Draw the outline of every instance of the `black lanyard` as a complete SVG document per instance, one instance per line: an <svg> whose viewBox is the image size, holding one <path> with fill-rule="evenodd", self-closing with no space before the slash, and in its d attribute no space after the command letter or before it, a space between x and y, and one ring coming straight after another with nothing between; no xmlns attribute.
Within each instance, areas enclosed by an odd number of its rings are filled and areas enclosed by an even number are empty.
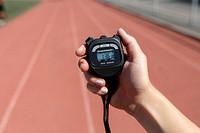
<svg viewBox="0 0 200 133"><path fill-rule="evenodd" d="M109 123L109 119L108 121L109 117L109 105L111 98L107 99L109 98L106 98L106 96L102 96L103 108L103 118L104 126L106 133L111 133Z"/></svg>
<svg viewBox="0 0 200 133"><path fill-rule="evenodd" d="M108 84L107 86L108 90L108 94L106 95L100 96L102 97L103 107L103 119L105 131L107 133L111 133L110 127L109 124L109 106L111 99L113 95L116 91L119 83L118 80L118 76L114 77L111 78L107 79L106 78L106 83Z"/></svg>

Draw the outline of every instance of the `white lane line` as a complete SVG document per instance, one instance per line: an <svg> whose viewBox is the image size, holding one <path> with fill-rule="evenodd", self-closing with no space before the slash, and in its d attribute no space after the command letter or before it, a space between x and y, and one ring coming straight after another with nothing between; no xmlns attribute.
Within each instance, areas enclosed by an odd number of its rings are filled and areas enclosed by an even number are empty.
<svg viewBox="0 0 200 133"><path fill-rule="evenodd" d="M13 110L14 110L20 95L23 90L26 83L28 79L29 78L35 64L41 51L45 44L45 42L47 39L52 26L54 21L55 21L57 13L58 13L58 6L56 6L51 16L49 21L41 38L38 43L36 48L27 66L21 79L18 84L12 97L6 109L2 119L1 118L0 127L0 133L3 133L5 129L12 114Z"/></svg>
<svg viewBox="0 0 200 133"><path fill-rule="evenodd" d="M98 19L92 12L92 11L89 10L88 7L87 7L81 2L79 3L81 7L85 12L85 13L92 21L98 28L102 33L102 34L106 34L104 35L109 34L109 32L106 28Z"/></svg>
<svg viewBox="0 0 200 133"><path fill-rule="evenodd" d="M87 91L85 87L85 83L86 85L84 78L83 79L83 74L79 72L80 81L81 83L81 88L83 89L81 89L83 97L83 100L85 112L86 119L88 127L88 133L95 133L95 127L94 125L92 116L90 103L88 97ZM70 6L70 4L68 4L69 16L70 25L72 34L73 44L75 48L74 49L78 48L79 44L79 40L77 32L77 28L75 22L76 24L75 19L75 17L73 12ZM78 58L77 61L78 63Z"/></svg>

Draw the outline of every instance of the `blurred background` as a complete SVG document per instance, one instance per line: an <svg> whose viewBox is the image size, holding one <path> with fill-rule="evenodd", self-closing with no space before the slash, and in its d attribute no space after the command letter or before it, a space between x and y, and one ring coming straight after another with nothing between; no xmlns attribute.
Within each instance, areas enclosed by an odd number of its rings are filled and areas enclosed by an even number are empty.
<svg viewBox="0 0 200 133"><path fill-rule="evenodd" d="M38 4L39 2L39 0L5 0L4 3L5 9L7 16L7 20L9 21L13 19L17 16L21 14L32 7Z"/></svg>
<svg viewBox="0 0 200 133"><path fill-rule="evenodd" d="M103 0L103 2L105 2L121 8L133 13L141 16L158 24L160 24L172 29L183 33L187 35L195 37L200 39L200 8L199 10L200 5L200 1L198 0Z"/></svg>
<svg viewBox="0 0 200 133"><path fill-rule="evenodd" d="M0 14L0 26L2 26L6 24L6 22L13 20L13 19L29 9L34 6L38 4L39 2L39 0L0 0L1 1L0 4L0 9L1 7Z"/></svg>
<svg viewBox="0 0 200 133"><path fill-rule="evenodd" d="M136 38L145 54L147 55L149 68L149 75L152 82L175 106L197 125L200 125L200 99L199 95L200 91L200 18L199 0L4 0L0 0L0 88L0 133L104 133L102 117L102 105L101 98L87 91L85 78L77 66L78 58L74 55L75 51L89 36L96 38L102 35L112 36L116 33L117 29L121 27ZM138 122L123 111L110 107L110 125L113 133L128 133L132 132L141 133L147 133Z"/></svg>

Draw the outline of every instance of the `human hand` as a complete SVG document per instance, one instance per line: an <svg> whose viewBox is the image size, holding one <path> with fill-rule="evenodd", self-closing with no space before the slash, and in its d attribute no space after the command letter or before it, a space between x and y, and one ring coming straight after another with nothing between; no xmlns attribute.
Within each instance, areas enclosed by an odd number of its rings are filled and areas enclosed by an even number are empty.
<svg viewBox="0 0 200 133"><path fill-rule="evenodd" d="M136 40L131 36L126 33L123 29L119 29L117 32L121 37L122 38L122 42L126 49L127 53L127 57L128 57L125 63L121 74L119 78L119 87L116 92L113 96L111 100L111 105L112 105L117 108L122 109L128 112L128 113L132 113L134 110L136 106L140 101L140 95L141 95L148 89L151 84L149 80L148 74L147 61L146 57L140 48ZM96 94L103 95L107 94L108 90L105 85L106 85L106 81L103 79L96 77L88 72L89 68L89 66L87 62L84 58L79 59L79 67L82 71L84 74L87 81L88 81L87 86L88 90ZM77 48L76 55L80 57L83 57L84 57L86 53L86 49L85 45L82 45L78 50Z"/></svg>

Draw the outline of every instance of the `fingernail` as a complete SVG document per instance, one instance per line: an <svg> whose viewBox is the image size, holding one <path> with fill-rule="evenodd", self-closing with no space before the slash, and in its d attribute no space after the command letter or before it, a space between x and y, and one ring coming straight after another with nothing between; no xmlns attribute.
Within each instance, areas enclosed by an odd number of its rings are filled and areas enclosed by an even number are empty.
<svg viewBox="0 0 200 133"><path fill-rule="evenodd" d="M84 66L84 64L82 63L80 63L80 69L82 70Z"/></svg>
<svg viewBox="0 0 200 133"><path fill-rule="evenodd" d="M86 67L84 63L81 63L80 66L81 71L84 72L85 72L85 67Z"/></svg>
<svg viewBox="0 0 200 133"><path fill-rule="evenodd" d="M119 30L124 30L121 28L119 28Z"/></svg>
<svg viewBox="0 0 200 133"><path fill-rule="evenodd" d="M76 55L80 55L79 54L83 49L82 45L81 47L79 47L76 51Z"/></svg>
<svg viewBox="0 0 200 133"><path fill-rule="evenodd" d="M79 48L80 51L82 51L84 47L84 45L81 45Z"/></svg>
<svg viewBox="0 0 200 133"><path fill-rule="evenodd" d="M96 85L101 86L105 85L102 83L104 83L103 80L98 79L97 81L96 79Z"/></svg>
<svg viewBox="0 0 200 133"><path fill-rule="evenodd" d="M78 51L81 51L82 49L82 47L80 47L79 46Z"/></svg>
<svg viewBox="0 0 200 133"><path fill-rule="evenodd" d="M108 90L106 87L102 87L100 91L96 92L100 95L104 95L107 94Z"/></svg>

